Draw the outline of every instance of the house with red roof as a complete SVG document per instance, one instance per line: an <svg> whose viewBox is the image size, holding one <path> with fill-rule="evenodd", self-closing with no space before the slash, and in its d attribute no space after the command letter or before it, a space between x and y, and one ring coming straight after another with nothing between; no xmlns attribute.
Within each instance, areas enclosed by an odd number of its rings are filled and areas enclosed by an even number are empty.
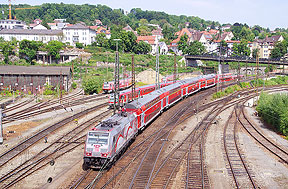
<svg viewBox="0 0 288 189"><path fill-rule="evenodd" d="M156 36L156 37L158 40L163 39L162 29L160 28L156 28L158 29L152 30L151 34L153 35L151 36Z"/></svg>
<svg viewBox="0 0 288 189"><path fill-rule="evenodd" d="M132 32L137 36L138 35L136 30L135 32L128 24L127 26L122 29L126 31L126 32L131 31Z"/></svg>
<svg viewBox="0 0 288 189"><path fill-rule="evenodd" d="M111 35L111 34L110 30L104 27L100 26L101 27L97 26L89 26L89 28L96 31L96 35L98 35L102 33L104 33L105 34L107 39L110 39Z"/></svg>
<svg viewBox="0 0 288 189"><path fill-rule="evenodd" d="M262 39L257 39L253 42L252 49L259 49L259 58L269 58L271 54L271 52L277 42L280 42L284 40L283 36L281 35L275 35L270 37L266 36L266 38L261 40Z"/></svg>
<svg viewBox="0 0 288 189"><path fill-rule="evenodd" d="M151 53L152 54L156 54L156 47L158 43L158 40L156 36L137 36L137 43L140 41L146 42L146 43L150 44L152 48Z"/></svg>

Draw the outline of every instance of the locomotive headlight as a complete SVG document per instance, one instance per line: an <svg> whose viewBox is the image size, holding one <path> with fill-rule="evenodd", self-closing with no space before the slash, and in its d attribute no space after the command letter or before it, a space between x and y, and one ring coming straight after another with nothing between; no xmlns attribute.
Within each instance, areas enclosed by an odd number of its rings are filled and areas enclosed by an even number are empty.
<svg viewBox="0 0 288 189"><path fill-rule="evenodd" d="M103 157L107 157L108 155L108 153L101 153L102 158Z"/></svg>

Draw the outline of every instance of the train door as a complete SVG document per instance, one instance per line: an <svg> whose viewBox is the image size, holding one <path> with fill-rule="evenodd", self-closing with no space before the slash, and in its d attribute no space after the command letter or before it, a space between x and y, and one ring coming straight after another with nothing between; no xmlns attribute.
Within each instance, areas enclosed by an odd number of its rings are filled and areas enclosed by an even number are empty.
<svg viewBox="0 0 288 189"><path fill-rule="evenodd" d="M166 106L170 105L169 104L169 99L168 101L169 96L167 96L166 99Z"/></svg>
<svg viewBox="0 0 288 189"><path fill-rule="evenodd" d="M144 120L145 114L145 113L144 111L141 115L141 127L144 128L145 122L145 118Z"/></svg>

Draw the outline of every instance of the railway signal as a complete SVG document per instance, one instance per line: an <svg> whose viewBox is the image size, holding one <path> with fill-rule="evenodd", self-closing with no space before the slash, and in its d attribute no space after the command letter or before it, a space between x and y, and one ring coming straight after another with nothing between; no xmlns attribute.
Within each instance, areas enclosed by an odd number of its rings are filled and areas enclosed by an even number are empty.
<svg viewBox="0 0 288 189"><path fill-rule="evenodd" d="M2 118L4 118L6 116L3 112L2 114L2 109L4 109L4 104L2 104L0 108L0 144L3 144L3 131Z"/></svg>
<svg viewBox="0 0 288 189"><path fill-rule="evenodd" d="M115 64L114 85L114 113L115 115L116 111L118 108L120 104L119 103L119 58L118 45L118 41L121 39L114 39L112 40L116 41L116 49Z"/></svg>

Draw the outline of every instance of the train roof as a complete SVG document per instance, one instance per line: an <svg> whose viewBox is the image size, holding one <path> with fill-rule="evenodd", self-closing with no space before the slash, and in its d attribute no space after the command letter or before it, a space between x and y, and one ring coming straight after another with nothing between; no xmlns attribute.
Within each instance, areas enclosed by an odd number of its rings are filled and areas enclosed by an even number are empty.
<svg viewBox="0 0 288 189"><path fill-rule="evenodd" d="M208 79L214 78L216 75L217 74L209 74L207 75L203 75L203 78Z"/></svg>
<svg viewBox="0 0 288 189"><path fill-rule="evenodd" d="M178 82L173 84L172 84L168 86L161 88L150 93L129 103L125 105L126 108L131 109L137 109L141 107L151 101L155 99L162 94L171 90L175 88L179 87L184 83L180 82Z"/></svg>
<svg viewBox="0 0 288 189"><path fill-rule="evenodd" d="M108 131L112 132L115 130L116 132L120 132L118 131L121 130L122 126L129 124L131 121L135 119L135 115L130 113L124 112L120 112L108 118L103 121L101 121L98 125L93 128L92 127L92 131Z"/></svg>
<svg viewBox="0 0 288 189"><path fill-rule="evenodd" d="M195 83L200 79L204 79L202 78L209 79L215 77L215 74L210 74L208 75L195 77L193 78L182 80L173 84L167 86L154 91L138 99L126 104L125 107L128 109L137 109L141 107L151 101L155 99L162 94L178 87L179 87L184 84L189 83Z"/></svg>

